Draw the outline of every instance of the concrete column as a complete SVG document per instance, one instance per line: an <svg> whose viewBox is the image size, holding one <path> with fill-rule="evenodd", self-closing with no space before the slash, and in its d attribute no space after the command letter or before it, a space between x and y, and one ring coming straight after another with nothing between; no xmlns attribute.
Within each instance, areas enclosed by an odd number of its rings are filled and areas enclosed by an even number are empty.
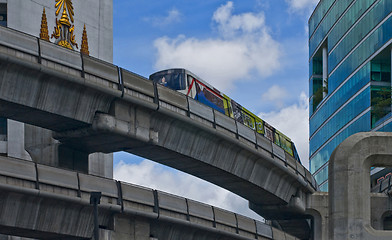
<svg viewBox="0 0 392 240"><path fill-rule="evenodd" d="M7 126L7 153L8 157L18 158L21 159L33 161L29 154L25 149L24 145L25 141L24 124L13 120L8 119Z"/></svg>
<svg viewBox="0 0 392 240"><path fill-rule="evenodd" d="M88 174L104 177L109 178L113 178L113 155L112 153L108 154L98 153L93 153L89 155L88 164Z"/></svg>
<svg viewBox="0 0 392 240"><path fill-rule="evenodd" d="M329 212L328 205L328 193L324 192L317 192L310 196L309 197L307 203L310 205L307 208L306 212L313 217L313 239L322 240L327 240L328 238L328 223L329 215L328 217Z"/></svg>
<svg viewBox="0 0 392 240"><path fill-rule="evenodd" d="M327 46L324 46L322 49L322 55L323 73L323 77L322 75L323 81L322 85L323 87L323 98L325 98L327 94L324 90L326 87L327 89L328 77L328 51Z"/></svg>
<svg viewBox="0 0 392 240"><path fill-rule="evenodd" d="M139 219L133 219L128 216L114 216L114 230L109 233L106 231L100 231L100 239L107 240L150 240L155 238L150 238L150 224L147 220Z"/></svg>
<svg viewBox="0 0 392 240"><path fill-rule="evenodd" d="M60 158L64 157L64 152L60 151L67 148L61 148L61 143L57 140L53 139L53 131L45 129L27 124L25 124L25 147L29 152L34 162L46 165L57 167L67 167L63 160L61 163ZM86 173L98 176L109 178L113 178L113 154L93 153L89 155L87 160L87 152L86 155L86 159L81 161L88 161L88 163L85 163L86 167ZM73 156L76 151L72 151L70 147L67 155ZM79 159L77 162L84 165ZM0 154L1 152L1 140L0 142ZM69 168L72 169L71 164L71 160ZM72 157L67 158L72 160ZM61 156L58 154L62 154Z"/></svg>
<svg viewBox="0 0 392 240"><path fill-rule="evenodd" d="M392 164L390 160L392 156L392 133L378 132L367 133L363 132L352 135L344 141L335 149L330 158L329 165L329 239L355 239L359 240L378 239L383 240L392 239L392 232L377 230L371 225L371 210L376 210L371 208L370 193L370 167L377 166L390 167ZM384 208L383 205L378 207Z"/></svg>

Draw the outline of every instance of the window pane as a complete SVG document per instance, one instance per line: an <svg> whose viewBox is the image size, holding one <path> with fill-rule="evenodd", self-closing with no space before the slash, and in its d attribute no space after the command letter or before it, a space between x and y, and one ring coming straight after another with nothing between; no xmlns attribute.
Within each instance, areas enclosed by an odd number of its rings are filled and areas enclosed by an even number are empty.
<svg viewBox="0 0 392 240"><path fill-rule="evenodd" d="M6 135L7 133L7 119L3 118L0 118L0 135Z"/></svg>

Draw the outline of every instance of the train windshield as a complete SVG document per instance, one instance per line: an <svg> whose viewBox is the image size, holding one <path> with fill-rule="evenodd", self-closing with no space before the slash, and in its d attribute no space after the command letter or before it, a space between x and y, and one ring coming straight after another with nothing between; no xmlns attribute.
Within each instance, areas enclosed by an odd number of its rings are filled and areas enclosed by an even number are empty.
<svg viewBox="0 0 392 240"><path fill-rule="evenodd" d="M184 71L179 69L180 70L170 70L158 72L149 76L150 80L154 82L175 90L185 90L186 88L185 75Z"/></svg>

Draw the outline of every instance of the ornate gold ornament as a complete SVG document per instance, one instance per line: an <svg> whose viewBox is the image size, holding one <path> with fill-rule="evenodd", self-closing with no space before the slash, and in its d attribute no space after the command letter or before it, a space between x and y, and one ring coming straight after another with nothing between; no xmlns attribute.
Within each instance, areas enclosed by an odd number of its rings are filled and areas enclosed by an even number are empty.
<svg viewBox="0 0 392 240"><path fill-rule="evenodd" d="M72 0L56 0L55 6L56 10L55 12L56 16L56 24L52 33L51 38L55 38L55 44L70 49L78 48L78 44L76 42L76 38L74 34L75 28L73 24L74 22L74 10ZM45 8L43 10L41 22L40 38L44 40L49 41L48 27L46 15ZM80 51L84 54L89 55L88 39L87 36L86 26L84 25L82 37L81 49ZM57 18L62 10L62 13L60 19Z"/></svg>
<svg viewBox="0 0 392 240"><path fill-rule="evenodd" d="M74 49L73 47L79 48L75 40L74 30L74 26L73 24L74 20L73 15L74 15L74 11L72 3L72 0L56 0L55 9L56 7L56 26L54 27L54 31L51 37L56 39L55 43L61 46L65 47L69 49ZM58 21L57 17L60 13L61 9L63 9L61 18Z"/></svg>
<svg viewBox="0 0 392 240"><path fill-rule="evenodd" d="M43 8L42 18L41 21L40 38L44 40L49 41L48 29L46 13L45 12L45 8Z"/></svg>

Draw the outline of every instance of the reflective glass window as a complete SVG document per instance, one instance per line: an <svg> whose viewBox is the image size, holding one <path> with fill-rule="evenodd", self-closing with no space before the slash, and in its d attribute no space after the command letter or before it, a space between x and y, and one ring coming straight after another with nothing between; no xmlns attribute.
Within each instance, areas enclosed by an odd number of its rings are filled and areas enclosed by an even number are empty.
<svg viewBox="0 0 392 240"><path fill-rule="evenodd" d="M328 60L329 74L337 65L366 35L392 11L392 1L388 0L382 0L374 6L374 8L363 18L361 20L348 34L337 46L328 56ZM365 46L369 47L374 40L369 42ZM366 57L370 55L365 55ZM364 45L363 43L360 45Z"/></svg>
<svg viewBox="0 0 392 240"><path fill-rule="evenodd" d="M339 1L338 1L333 5L328 13L324 18L317 29L311 37L309 43L309 49L310 57L316 49L321 43L324 38L330 30L331 28L339 18L346 9L354 0L341 0Z"/></svg>
<svg viewBox="0 0 392 240"><path fill-rule="evenodd" d="M313 95L313 100L312 107L313 111L315 111L319 103L322 101L323 97L323 91L322 82L322 78L320 78L314 77L316 78L312 78L312 83L310 89L312 90L311 95L312 97Z"/></svg>
<svg viewBox="0 0 392 240"><path fill-rule="evenodd" d="M391 114L391 87L389 86L371 86L371 104L372 108L371 113L371 122L372 128L374 128L380 120L381 122L390 112Z"/></svg>
<svg viewBox="0 0 392 240"><path fill-rule="evenodd" d="M184 70L180 69L172 69L168 70L162 71L152 74L150 77L150 81L151 80L154 82L174 90L185 90L186 88L185 74Z"/></svg>
<svg viewBox="0 0 392 240"><path fill-rule="evenodd" d="M328 162L331 155L334 149L344 140L348 137L358 132L365 131L370 131L370 111L348 126L341 132L337 135L327 144L322 148L313 156L311 156L310 161L310 172L313 174L322 166L327 162Z"/></svg>
<svg viewBox="0 0 392 240"><path fill-rule="evenodd" d="M392 122L391 122L387 124L378 130L378 131L383 132L392 132Z"/></svg>
<svg viewBox="0 0 392 240"><path fill-rule="evenodd" d="M386 61L371 61L371 79L372 81L381 82L391 82L391 66L390 57L388 53L388 60Z"/></svg>
<svg viewBox="0 0 392 240"><path fill-rule="evenodd" d="M324 0L320 1L309 20L309 32L310 36L312 35L314 31L326 14L332 5L336 0Z"/></svg>
<svg viewBox="0 0 392 240"><path fill-rule="evenodd" d="M322 183L324 184L319 187L320 189L320 191L324 192L328 192L328 181L324 182L326 183Z"/></svg>
<svg viewBox="0 0 392 240"><path fill-rule="evenodd" d="M328 83L328 91L331 92L335 90L350 74L372 54L378 50L388 41L392 38L392 18L389 18L360 45L337 69L334 73L330 75ZM390 3L392 6L392 1Z"/></svg>
<svg viewBox="0 0 392 240"><path fill-rule="evenodd" d="M313 134L323 123L327 119L341 106L364 86L370 81L370 63L363 67L356 73L340 88L334 93L330 97L318 110L309 120L309 126L310 136L314 135Z"/></svg>
<svg viewBox="0 0 392 240"><path fill-rule="evenodd" d="M321 146L332 136L349 122L361 113L366 109L370 107L370 88L368 87L363 91L356 97L351 101L337 113L323 126L315 134L310 137L310 155L313 155L317 150Z"/></svg>
<svg viewBox="0 0 392 240"><path fill-rule="evenodd" d="M325 165L322 170L321 170L316 174L314 176L315 179L318 184L319 184L323 183L327 178L328 180L328 165Z"/></svg>
<svg viewBox="0 0 392 240"><path fill-rule="evenodd" d="M329 50L332 49L341 38L354 24L369 7L377 1L378 0L361 0L359 1L357 0L349 9L340 20L334 27L328 35L328 46Z"/></svg>

